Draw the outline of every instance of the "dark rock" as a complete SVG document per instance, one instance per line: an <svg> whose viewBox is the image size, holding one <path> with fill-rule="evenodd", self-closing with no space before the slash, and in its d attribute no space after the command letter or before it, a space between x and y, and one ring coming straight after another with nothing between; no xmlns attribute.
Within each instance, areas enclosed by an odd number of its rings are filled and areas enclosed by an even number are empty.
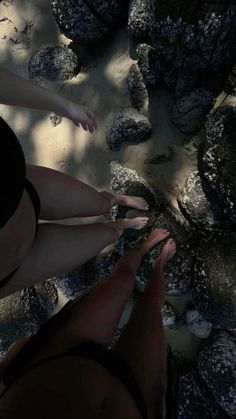
<svg viewBox="0 0 236 419"><path fill-rule="evenodd" d="M235 175L236 167L236 140L235 136L236 128L236 108L232 106L228 106L219 109L209 118L206 124L206 140L202 160L200 163L200 169L202 174L210 186L217 195L224 212L235 225L236 221L236 179Z"/></svg>
<svg viewBox="0 0 236 419"><path fill-rule="evenodd" d="M129 70L128 81L128 86L131 103L133 107L145 115L148 116L148 112L149 102L148 93L147 89L143 80L143 77L137 64L132 64L132 65Z"/></svg>
<svg viewBox="0 0 236 419"><path fill-rule="evenodd" d="M111 250L111 251L99 254L96 258L95 263L95 273L94 277L96 283L100 281L106 277L111 274L116 264L120 257L120 254L113 250Z"/></svg>
<svg viewBox="0 0 236 419"><path fill-rule="evenodd" d="M196 307L207 321L211 323L216 328L232 329L236 328L236 276L235 263L236 233L218 232L210 235L207 239L202 240L198 249L196 257L193 279L193 300Z"/></svg>
<svg viewBox="0 0 236 419"><path fill-rule="evenodd" d="M232 418L236 418L236 341L230 334L223 332L219 332L212 335L206 342L200 352L198 358L197 368L200 376L205 383L217 402L226 413Z"/></svg>
<svg viewBox="0 0 236 419"><path fill-rule="evenodd" d="M177 410L177 419L227 419L228 417L218 406L216 402L210 394L208 390L200 380L195 372L191 372L181 377L179 381L178 391Z"/></svg>
<svg viewBox="0 0 236 419"><path fill-rule="evenodd" d="M205 180L200 177L198 172L196 171L188 176L183 187L181 191L178 195L178 203L180 208L182 212L188 219L192 223L199 229L210 229L219 228L221 224L223 227L224 225L223 215L218 203L214 201L214 197L211 197L211 193Z"/></svg>
<svg viewBox="0 0 236 419"><path fill-rule="evenodd" d="M129 9L128 30L130 34L138 38L146 37L148 35L149 27L149 14L148 5L149 1L147 0L131 0L130 2Z"/></svg>
<svg viewBox="0 0 236 419"><path fill-rule="evenodd" d="M196 131L201 128L205 120L206 115L212 107L213 103L213 94L210 92L199 87L187 95L183 97L177 101L173 108L172 115L172 120L179 129L185 133L191 133Z"/></svg>
<svg viewBox="0 0 236 419"><path fill-rule="evenodd" d="M226 84L224 90L227 94L231 95L236 96L236 65L234 65L230 73L226 82Z"/></svg>
<svg viewBox="0 0 236 419"><path fill-rule="evenodd" d="M61 31L69 38L79 44L85 44L96 43L108 35L113 28L116 21L124 8L126 1L111 0L107 1L97 0L51 0L51 9L54 17Z"/></svg>
<svg viewBox="0 0 236 419"><path fill-rule="evenodd" d="M62 121L62 117L58 115L54 114L56 113L51 113L49 116L49 120L53 127L55 127L59 125Z"/></svg>
<svg viewBox="0 0 236 419"><path fill-rule="evenodd" d="M78 58L73 51L65 47L58 46L50 47L44 47L34 52L30 59L28 64L28 68L29 78L39 82L50 81L61 81L71 79L78 74L80 70L80 66Z"/></svg>
<svg viewBox="0 0 236 419"><path fill-rule="evenodd" d="M30 336L36 333L40 326L48 319L47 311L42 308L35 290L32 286L31 288L20 291L6 298L0 300L0 356L3 356L11 344L16 341L25 336Z"/></svg>
<svg viewBox="0 0 236 419"><path fill-rule="evenodd" d="M197 77L195 73L191 72L188 68L179 68L178 73L177 80L175 89L176 97L179 98L185 96L191 92L196 86L197 81Z"/></svg>
<svg viewBox="0 0 236 419"><path fill-rule="evenodd" d="M59 290L61 290L64 295L68 298L73 299L81 295L95 284L94 265L94 261L92 260L85 264L62 276L55 279L55 284Z"/></svg>
<svg viewBox="0 0 236 419"><path fill-rule="evenodd" d="M189 331L194 335L199 338L205 339L205 338L209 337L210 334L212 329L212 324L206 321L198 311L194 309L186 311L186 323Z"/></svg>
<svg viewBox="0 0 236 419"><path fill-rule="evenodd" d="M53 310L57 304L58 302L58 296L57 289L52 280L48 280L38 284L33 288L35 288L40 305L47 310Z"/></svg>
<svg viewBox="0 0 236 419"><path fill-rule="evenodd" d="M107 135L107 142L109 147L112 151L116 151L120 149L122 144L126 144L130 145L145 142L151 133L151 125L147 117L141 114L134 109L130 108L122 112L116 113L113 126L110 131Z"/></svg>
<svg viewBox="0 0 236 419"><path fill-rule="evenodd" d="M160 77L160 63L158 51L150 45L142 43L137 46L138 65L143 76L143 77L145 84L150 85L156 85Z"/></svg>
<svg viewBox="0 0 236 419"><path fill-rule="evenodd" d="M155 0L151 0L149 9L150 17L150 32L153 45L159 52L161 59L171 63L176 70L182 67L188 68L190 72L197 72L201 70L209 69L215 71L221 68L229 63L233 54L236 30L236 10L235 3L228 4L223 2L214 3L194 2L189 3L187 8L184 0L176 2L169 0L162 2Z"/></svg>
<svg viewBox="0 0 236 419"><path fill-rule="evenodd" d="M176 324L177 316L175 309L171 303L167 301L166 300L164 305L163 305L161 313L162 317L163 325L165 326L172 327Z"/></svg>

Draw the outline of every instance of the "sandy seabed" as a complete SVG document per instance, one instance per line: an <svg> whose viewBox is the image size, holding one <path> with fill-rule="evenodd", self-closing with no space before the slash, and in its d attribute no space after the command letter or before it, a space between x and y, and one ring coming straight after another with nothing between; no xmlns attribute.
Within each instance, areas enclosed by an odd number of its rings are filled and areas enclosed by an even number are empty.
<svg viewBox="0 0 236 419"><path fill-rule="evenodd" d="M159 89L150 93L150 106L149 113L152 126L152 135L148 141L140 145L125 146L118 152L113 152L107 149L106 140L106 133L112 113L131 106L127 86L128 67L133 63L134 47L128 36L126 28L119 30L99 46L86 48L81 48L80 54L84 69L72 80L60 83L48 83L48 87L77 102L85 105L96 114L98 125L96 133L92 135L75 127L71 122L65 119L56 128L51 124L48 113L0 105L0 113L8 122L15 131L23 147L27 162L53 168L74 176L98 189L109 188L110 176L109 162L116 160L135 170L146 179L148 183L162 190L170 202L176 206L176 195L181 188L188 174L195 170L197 163L196 153L187 151L183 145L188 137L175 128L169 118L169 111L173 100L170 93ZM67 45L70 41L60 34L50 11L49 2L45 0L3 0L0 4L0 61L1 65L28 79L28 61L34 51L44 46ZM187 328L183 327L177 331L168 331L168 340L178 350L187 350L193 354L197 349L199 340L188 333ZM170 146L174 153L173 161L157 164L150 164L150 160L159 155L168 155ZM189 300L189 295L182 298L170 298L169 300L182 311Z"/></svg>

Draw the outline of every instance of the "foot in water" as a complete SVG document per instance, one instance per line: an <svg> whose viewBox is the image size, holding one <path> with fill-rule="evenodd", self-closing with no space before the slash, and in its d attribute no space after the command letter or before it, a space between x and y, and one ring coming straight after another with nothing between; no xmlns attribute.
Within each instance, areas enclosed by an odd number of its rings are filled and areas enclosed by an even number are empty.
<svg viewBox="0 0 236 419"><path fill-rule="evenodd" d="M148 221L148 217L134 217L136 218L126 219L120 219L115 222L110 222L106 224L114 229L121 235L124 230L129 228L137 230L141 230L147 223Z"/></svg>
<svg viewBox="0 0 236 419"><path fill-rule="evenodd" d="M174 240L173 239L169 239L165 244L163 247L162 251L158 259L164 266L165 264L165 263L173 257L176 252L176 245Z"/></svg>
<svg viewBox="0 0 236 419"><path fill-rule="evenodd" d="M109 199L111 207L115 205L120 205L132 208L141 210L146 211L149 209L149 206L145 199L141 197L136 196L122 195L114 192L110 192L105 191L101 192L102 195Z"/></svg>
<svg viewBox="0 0 236 419"><path fill-rule="evenodd" d="M157 228L152 231L147 238L141 245L145 251L146 252L147 252L153 248L153 247L166 238L170 235L170 232L168 230L160 228Z"/></svg>

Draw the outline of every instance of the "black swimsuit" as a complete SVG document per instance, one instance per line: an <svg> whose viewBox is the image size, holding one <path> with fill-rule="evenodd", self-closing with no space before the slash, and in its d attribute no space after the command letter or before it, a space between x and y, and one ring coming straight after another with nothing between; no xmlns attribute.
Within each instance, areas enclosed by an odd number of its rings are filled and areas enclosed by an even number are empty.
<svg viewBox="0 0 236 419"><path fill-rule="evenodd" d="M102 345L92 342L87 342L71 347L63 353L47 357L37 362L31 364L40 347L52 337L68 319L71 314L71 308L77 303L81 301L81 298L78 302L70 301L64 306L62 310L47 321L36 335L29 340L26 344L16 355L5 370L2 381L5 387L0 396L0 400L8 390L16 381L29 372L43 364L59 358L75 356L87 358L95 361L100 364L118 379L125 387L134 401L143 419L147 419L147 408L142 394L137 384L131 368L112 350L108 349ZM89 294L88 293L81 297L84 298Z"/></svg>
<svg viewBox="0 0 236 419"><path fill-rule="evenodd" d="M28 179L25 179L25 190L26 190L31 201L34 209L36 221L36 225L35 238L36 238L38 230L38 222L40 211L41 205L39 196L35 188L32 184ZM19 267L12 272L0 281L0 288L4 286L12 277L19 268Z"/></svg>

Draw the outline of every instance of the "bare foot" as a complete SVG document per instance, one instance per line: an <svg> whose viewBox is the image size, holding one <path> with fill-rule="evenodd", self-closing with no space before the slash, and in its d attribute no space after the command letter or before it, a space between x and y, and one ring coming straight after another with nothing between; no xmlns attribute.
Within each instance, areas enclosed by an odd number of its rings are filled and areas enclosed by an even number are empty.
<svg viewBox="0 0 236 419"><path fill-rule="evenodd" d="M120 206L121 205L132 208L141 210L146 211L149 209L149 206L145 199L141 197L135 196L121 195L117 194L116 196L117 202Z"/></svg>
<svg viewBox="0 0 236 419"><path fill-rule="evenodd" d="M148 221L148 217L134 217L136 218L126 219L120 219L115 222L110 222L106 224L110 226L113 228L121 235L124 230L128 228L139 230L140 230L146 225Z"/></svg>
<svg viewBox="0 0 236 419"><path fill-rule="evenodd" d="M168 230L160 228L157 228L152 231L147 238L141 245L145 250L145 252L147 252L157 244L169 236L170 232Z"/></svg>
<svg viewBox="0 0 236 419"><path fill-rule="evenodd" d="M165 244L163 247L162 251L158 259L164 264L170 259L173 257L176 251L176 245L173 239L169 239Z"/></svg>

